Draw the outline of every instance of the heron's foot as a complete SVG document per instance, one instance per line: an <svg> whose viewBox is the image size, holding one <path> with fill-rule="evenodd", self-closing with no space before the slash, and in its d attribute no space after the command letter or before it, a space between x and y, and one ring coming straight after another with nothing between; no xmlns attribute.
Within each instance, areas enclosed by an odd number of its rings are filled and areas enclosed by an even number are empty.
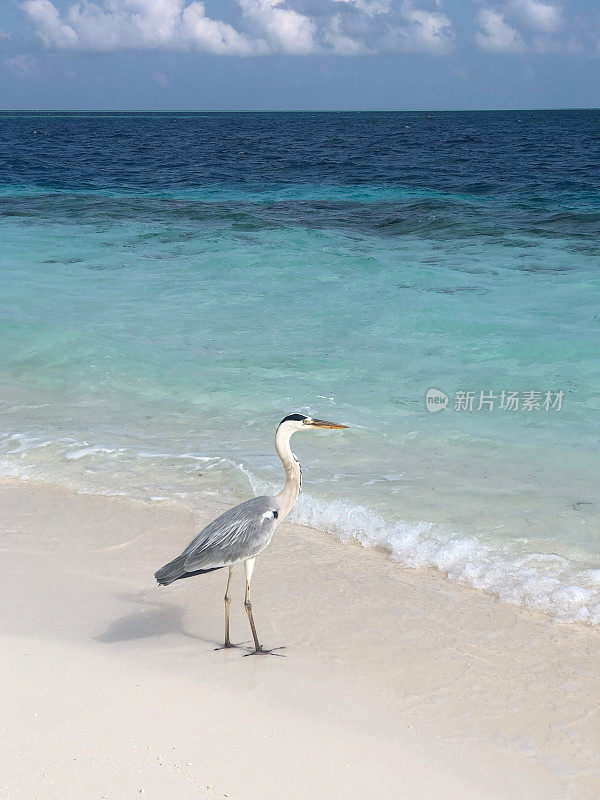
<svg viewBox="0 0 600 800"><path fill-rule="evenodd" d="M285 654L274 652L278 650L285 649L285 646L277 647L269 649L266 649L261 646L260 647L248 653L244 654L244 657L255 655L271 655L279 657L286 657Z"/></svg>
<svg viewBox="0 0 600 800"><path fill-rule="evenodd" d="M245 645L249 643L249 640L238 644L234 644L230 642L227 642L222 645L218 647L214 648L214 651L219 651L225 649L241 648Z"/></svg>

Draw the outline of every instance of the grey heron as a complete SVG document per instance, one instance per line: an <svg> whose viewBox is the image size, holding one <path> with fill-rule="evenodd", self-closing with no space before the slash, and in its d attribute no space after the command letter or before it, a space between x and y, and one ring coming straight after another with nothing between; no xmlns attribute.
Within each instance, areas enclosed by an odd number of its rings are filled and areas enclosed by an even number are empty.
<svg viewBox="0 0 600 800"><path fill-rule="evenodd" d="M253 617L250 596L250 585L256 556L268 546L277 527L289 515L297 500L301 489L302 479L300 464L290 446L291 436L298 431L310 429L344 429L348 426L293 413L285 417L278 426L275 438L275 448L285 470L285 485L278 495L254 497L228 510L200 531L179 556L157 571L155 577L159 585L167 586L177 580L203 574L227 567L229 571L225 595L225 627L224 648L235 647L231 643L229 634L230 586L234 565L244 561L246 582L244 603L254 642L254 651L246 655L273 653L277 648L265 650L259 641Z"/></svg>

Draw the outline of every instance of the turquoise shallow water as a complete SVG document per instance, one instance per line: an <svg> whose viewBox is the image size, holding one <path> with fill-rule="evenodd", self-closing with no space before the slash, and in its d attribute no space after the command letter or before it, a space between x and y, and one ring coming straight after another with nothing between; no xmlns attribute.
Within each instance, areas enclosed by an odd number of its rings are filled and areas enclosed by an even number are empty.
<svg viewBox="0 0 600 800"><path fill-rule="evenodd" d="M3 472L65 482L85 491L121 492L197 505L215 495L233 501L281 482L272 442L275 426L284 414L297 410L351 424L348 433L301 433L293 442L304 468L304 493L295 517L332 533L383 546L401 563L435 566L456 580L565 618L600 625L600 534L597 492L600 329L597 164L599 113L514 114L384 115L34 116L0 115L0 145L6 149L0 191L2 388L1 461ZM449 395L448 408L435 414L426 410L425 395L433 387ZM519 409L499 408L501 392L519 392ZM460 391L473 393L473 411L454 409ZM560 408L544 409L545 392L561 393ZM539 407L526 411L523 402L530 391L540 392ZM494 393L494 408L478 408L481 392Z"/></svg>

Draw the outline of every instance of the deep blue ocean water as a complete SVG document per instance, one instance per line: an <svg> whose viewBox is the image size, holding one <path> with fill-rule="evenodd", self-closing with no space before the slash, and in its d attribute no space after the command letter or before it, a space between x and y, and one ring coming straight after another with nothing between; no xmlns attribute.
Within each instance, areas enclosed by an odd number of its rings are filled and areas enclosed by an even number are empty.
<svg viewBox="0 0 600 800"><path fill-rule="evenodd" d="M293 445L304 467L304 493L295 518L341 536L383 546L402 564L434 566L461 582L568 619L600 625L600 515L598 506L600 378L600 111L559 112L158 114L21 112L0 114L0 331L1 465L3 472L68 483L84 491L120 492L199 505L215 495L232 501L277 484L282 476L271 442L278 419L295 410L351 424L349 432L297 435ZM424 399L431 388L448 395L447 408L431 414Z"/></svg>

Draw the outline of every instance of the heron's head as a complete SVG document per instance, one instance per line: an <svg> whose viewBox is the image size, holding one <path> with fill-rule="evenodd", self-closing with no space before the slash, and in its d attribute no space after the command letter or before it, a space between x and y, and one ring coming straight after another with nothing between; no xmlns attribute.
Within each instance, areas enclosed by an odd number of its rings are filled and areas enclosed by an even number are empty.
<svg viewBox="0 0 600 800"><path fill-rule="evenodd" d="M349 427L345 425L327 421L306 416L298 413L287 415L280 423L279 428L283 426L292 433L297 431L311 429L344 429Z"/></svg>

